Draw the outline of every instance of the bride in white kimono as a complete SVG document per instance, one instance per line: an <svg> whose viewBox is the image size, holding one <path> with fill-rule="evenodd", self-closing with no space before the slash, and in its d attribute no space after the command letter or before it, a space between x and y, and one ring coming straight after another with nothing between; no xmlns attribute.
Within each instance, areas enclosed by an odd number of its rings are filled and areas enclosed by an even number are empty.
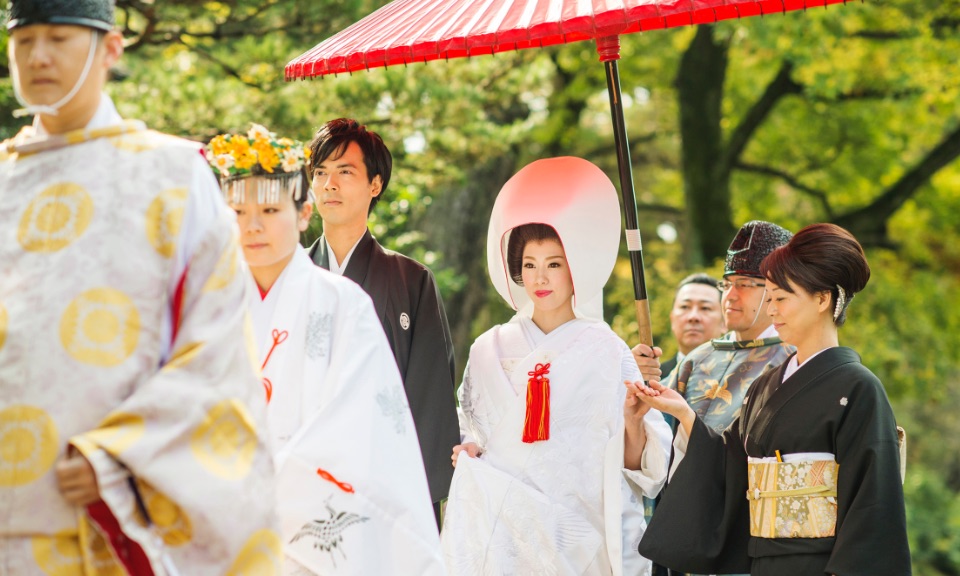
<svg viewBox="0 0 960 576"><path fill-rule="evenodd" d="M451 574L478 575L522 574L593 575L650 574L651 563L636 552L645 527L641 496L656 497L666 478L671 432L660 413L625 401L624 381L641 376L628 346L602 321L601 291L615 264L619 238L619 208L613 185L598 167L584 160L570 157L535 161L509 180L496 200L488 236L488 269L498 292L518 313L511 321L488 330L473 344L460 392L462 443L453 449L454 473L441 538L444 557Z"/></svg>
<svg viewBox="0 0 960 576"><path fill-rule="evenodd" d="M279 512L285 555L284 574L325 574L378 575L390 573L440 575L445 573L417 437L396 363L370 299L358 285L315 266L299 243L299 234L307 228L312 210L312 197L304 167L306 163L302 143L277 138L256 124L248 134L220 135L209 144L209 155L231 207L236 211L244 257L250 273L249 307L260 366L278 477Z"/></svg>

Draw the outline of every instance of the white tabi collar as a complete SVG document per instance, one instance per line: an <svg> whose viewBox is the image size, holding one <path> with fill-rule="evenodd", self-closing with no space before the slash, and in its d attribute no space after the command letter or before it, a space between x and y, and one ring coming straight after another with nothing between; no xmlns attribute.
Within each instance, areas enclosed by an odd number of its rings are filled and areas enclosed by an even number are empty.
<svg viewBox="0 0 960 576"><path fill-rule="evenodd" d="M798 370L800 366L798 363L796 353L790 357L781 383L784 382L794 374ZM834 347L830 346L819 351L810 356L804 363L805 364L823 352Z"/></svg>
<svg viewBox="0 0 960 576"><path fill-rule="evenodd" d="M325 236L324 241L326 245L328 256L329 271L342 276L348 264L351 257L363 236L361 235L354 244L344 259L344 262L341 264L337 262L336 256Z"/></svg>

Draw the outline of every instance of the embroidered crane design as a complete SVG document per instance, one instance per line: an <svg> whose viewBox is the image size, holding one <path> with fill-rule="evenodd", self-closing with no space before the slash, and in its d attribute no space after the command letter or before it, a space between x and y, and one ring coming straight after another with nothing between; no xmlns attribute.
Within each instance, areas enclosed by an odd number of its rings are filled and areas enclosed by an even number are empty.
<svg viewBox="0 0 960 576"><path fill-rule="evenodd" d="M336 567L336 558L333 551L338 550L345 560L346 556L340 545L344 540L343 533L350 526L370 520L355 513L344 511L338 512L330 505L328 496L325 506L329 513L329 518L321 520L313 520L307 523L295 534L290 543L296 542L302 538L310 538L314 548L329 553Z"/></svg>
<svg viewBox="0 0 960 576"><path fill-rule="evenodd" d="M728 405L732 403L732 393L727 389L728 381L725 380L722 385L717 381L712 381L712 384L709 384L709 388L705 391L704 396L710 399L717 399L725 401Z"/></svg>

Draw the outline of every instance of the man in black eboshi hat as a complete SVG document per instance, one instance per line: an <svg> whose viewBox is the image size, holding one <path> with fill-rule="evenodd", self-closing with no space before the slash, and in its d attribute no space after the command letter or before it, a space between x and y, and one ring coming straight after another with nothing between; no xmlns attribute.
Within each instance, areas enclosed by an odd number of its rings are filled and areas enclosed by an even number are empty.
<svg viewBox="0 0 960 576"><path fill-rule="evenodd" d="M264 403L255 359L243 337L246 321L246 274L239 273L235 216L228 210L199 144L147 130L143 123L123 120L104 89L108 70L123 54L123 37L114 27L114 3L109 0L12 0L7 6L10 71L22 115L34 115L34 122L0 147L0 281L0 574L279 574L282 543L275 527L273 459L265 437Z"/></svg>

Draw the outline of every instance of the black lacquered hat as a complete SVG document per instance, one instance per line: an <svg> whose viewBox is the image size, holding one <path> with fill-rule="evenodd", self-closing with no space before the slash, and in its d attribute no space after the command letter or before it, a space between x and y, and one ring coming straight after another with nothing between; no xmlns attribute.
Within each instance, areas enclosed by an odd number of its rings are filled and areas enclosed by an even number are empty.
<svg viewBox="0 0 960 576"><path fill-rule="evenodd" d="M39 24L62 24L83 26L105 31L111 30L114 25L114 12L115 0L9 0L7 7L7 26L8 30Z"/></svg>
<svg viewBox="0 0 960 576"><path fill-rule="evenodd" d="M728 248L724 268L724 276L731 275L739 275L755 277L763 277L760 271L760 265L763 259L777 248L786 244L793 234L778 225L763 221L750 221L743 225Z"/></svg>

